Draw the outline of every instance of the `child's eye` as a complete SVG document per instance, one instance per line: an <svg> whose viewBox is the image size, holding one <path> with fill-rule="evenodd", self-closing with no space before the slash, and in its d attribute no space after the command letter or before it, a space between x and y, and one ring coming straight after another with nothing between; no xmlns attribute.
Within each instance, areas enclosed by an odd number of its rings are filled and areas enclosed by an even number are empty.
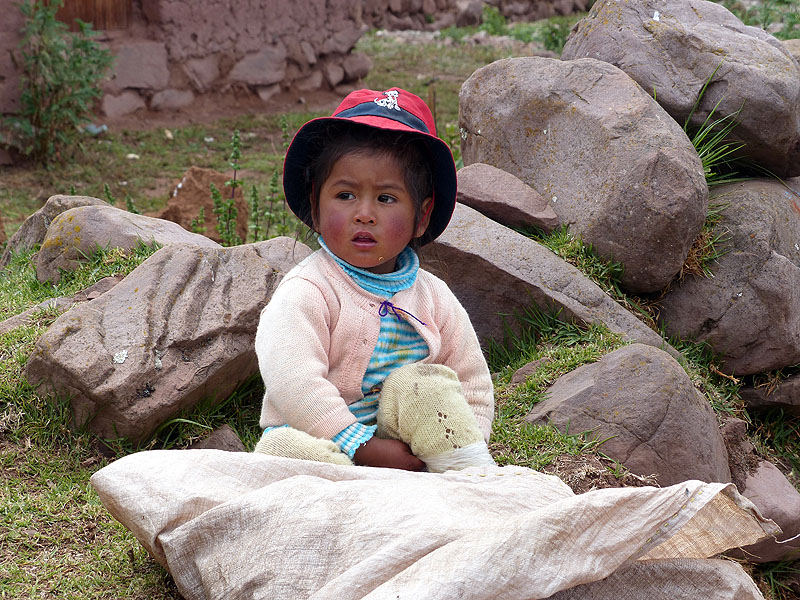
<svg viewBox="0 0 800 600"><path fill-rule="evenodd" d="M394 197L387 194L382 194L378 196L378 201L382 203L393 203L397 201Z"/></svg>
<svg viewBox="0 0 800 600"><path fill-rule="evenodd" d="M354 198L355 197L353 193L347 192L340 192L335 196L339 199L344 200L350 200Z"/></svg>

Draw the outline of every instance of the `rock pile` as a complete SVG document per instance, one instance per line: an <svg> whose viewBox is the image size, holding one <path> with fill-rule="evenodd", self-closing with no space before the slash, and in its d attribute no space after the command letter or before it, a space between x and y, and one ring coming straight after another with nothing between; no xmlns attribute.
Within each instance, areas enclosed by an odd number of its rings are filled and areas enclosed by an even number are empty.
<svg viewBox="0 0 800 600"><path fill-rule="evenodd" d="M797 415L797 375L782 380L768 373L800 363L800 190L794 180L759 179L707 189L699 156L682 127L691 114L690 131L716 110L717 118L737 112L732 141L744 144L740 153L763 169L788 178L800 174L800 67L788 49L765 32L745 25L720 5L700 0L598 1L572 32L560 61L537 57L501 60L476 71L461 88L462 157L468 169L489 165L509 172L544 197L563 224L603 256L624 266L621 285L628 293L649 294L659 302L659 325L670 335L706 342L721 359L723 372L733 377L757 375L773 384L744 387L742 396L753 407L777 406ZM739 444L723 444L713 416L668 355L637 331L610 326L612 311L593 302L564 269L553 270L519 235L493 228L461 207L438 244L456 289L484 334L495 335L501 325L492 304L512 313L523 298L543 306L560 306L565 315L584 320L591 317L569 309L569 302L556 302L554 292L569 290L568 300L583 299L584 305L603 307L601 321L644 346L632 345L559 379L529 417L531 421L550 421L563 428L595 431L608 454L642 476L657 473L660 484L689 477L729 480L728 463L736 464L740 489L784 526L784 540L800 533L800 523L765 499L775 490L782 506L796 507L800 496L779 470ZM683 274L682 268L693 243L700 238L709 205L720 214L713 278ZM748 560L765 561L800 556L799 544L770 541L746 549ZM507 227L520 228L516 203L499 210L485 200L470 203ZM511 288L503 278L509 271L526 272L530 285ZM501 204L506 189L480 192Z"/></svg>

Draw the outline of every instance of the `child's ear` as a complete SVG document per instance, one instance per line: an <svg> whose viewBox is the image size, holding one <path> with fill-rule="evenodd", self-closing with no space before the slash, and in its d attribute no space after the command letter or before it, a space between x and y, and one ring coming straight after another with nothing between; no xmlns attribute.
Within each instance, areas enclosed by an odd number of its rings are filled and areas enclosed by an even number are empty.
<svg viewBox="0 0 800 600"><path fill-rule="evenodd" d="M414 236L416 238L422 236L428 227L433 206L433 197L428 197L423 200L421 207L422 217L417 224L415 229Z"/></svg>

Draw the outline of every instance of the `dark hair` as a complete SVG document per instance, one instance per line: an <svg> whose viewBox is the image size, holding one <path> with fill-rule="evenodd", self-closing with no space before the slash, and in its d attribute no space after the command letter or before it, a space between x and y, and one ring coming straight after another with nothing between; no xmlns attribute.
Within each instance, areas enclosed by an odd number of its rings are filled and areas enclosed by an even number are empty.
<svg viewBox="0 0 800 600"><path fill-rule="evenodd" d="M320 152L313 157L306 172L306 185L310 200L310 208L313 221L317 223L320 190L329 176L336 162L344 156L355 153L389 156L397 161L405 173L404 182L414 202L415 214L415 227L423 217L422 204L425 199L433 196L433 187L432 158L426 142L421 136L406 132L386 130L349 123L332 123L315 142Z"/></svg>

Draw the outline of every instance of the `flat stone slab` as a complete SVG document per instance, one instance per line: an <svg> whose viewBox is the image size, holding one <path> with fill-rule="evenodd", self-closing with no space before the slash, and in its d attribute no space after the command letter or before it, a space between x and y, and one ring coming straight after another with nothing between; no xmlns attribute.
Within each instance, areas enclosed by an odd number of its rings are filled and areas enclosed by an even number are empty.
<svg viewBox="0 0 800 600"><path fill-rule="evenodd" d="M422 251L425 266L446 281L467 311L479 338L502 340L505 332L504 321L514 327L514 321L507 316L520 312L534 304L546 310L559 311L559 318L586 323L601 323L628 340L651 345L680 356L661 336L612 299L598 286L577 269L537 242L497 223L465 205L457 204L451 222L443 234Z"/></svg>

